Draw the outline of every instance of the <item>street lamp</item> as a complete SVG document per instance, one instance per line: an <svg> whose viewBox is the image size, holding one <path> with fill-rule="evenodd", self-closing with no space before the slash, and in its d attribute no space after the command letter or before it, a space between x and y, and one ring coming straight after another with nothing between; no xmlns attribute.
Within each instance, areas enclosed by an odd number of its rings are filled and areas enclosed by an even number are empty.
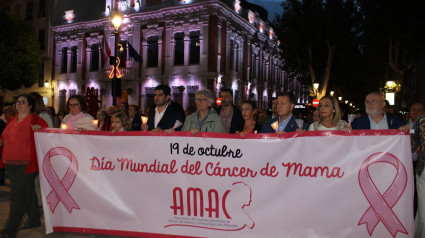
<svg viewBox="0 0 425 238"><path fill-rule="evenodd" d="M334 96L334 91L330 91L330 96Z"/></svg>
<svg viewBox="0 0 425 238"><path fill-rule="evenodd" d="M113 105L116 106L117 104L116 100L117 96L121 96L121 79L117 77L117 72L119 64L118 55L118 50L119 32L119 28L122 22L122 17L117 13L113 15L112 22L113 26L114 25L115 29L114 34L115 38L114 51L115 61L113 71L114 69L114 72L112 80L112 89Z"/></svg>
<svg viewBox="0 0 425 238"><path fill-rule="evenodd" d="M316 94L316 99L317 97L319 86L319 84L316 80L313 84L314 89Z"/></svg>
<svg viewBox="0 0 425 238"><path fill-rule="evenodd" d="M341 96L337 98L339 99L337 100L342 101L342 97Z"/></svg>

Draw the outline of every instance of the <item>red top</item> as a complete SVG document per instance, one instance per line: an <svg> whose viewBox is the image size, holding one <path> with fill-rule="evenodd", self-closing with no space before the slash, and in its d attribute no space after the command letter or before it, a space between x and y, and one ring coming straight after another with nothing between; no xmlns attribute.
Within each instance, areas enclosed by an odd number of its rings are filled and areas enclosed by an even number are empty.
<svg viewBox="0 0 425 238"><path fill-rule="evenodd" d="M28 115L20 121L18 123L17 118L13 118L7 125L2 135L3 139L3 146L4 146L2 154L3 156L3 162L6 164L14 164L23 165L28 164L31 160L31 141L30 141L32 130L28 130L31 128L31 115Z"/></svg>
<svg viewBox="0 0 425 238"><path fill-rule="evenodd" d="M25 171L27 173L34 172L38 172L38 168L37 157L35 147L34 133L31 126L36 124L42 127L48 127L47 123L41 118L32 113L19 122L17 122L17 115L10 119L7 124L1 136L3 141L3 148L2 159L0 163L0 168L4 167L3 163L10 164L18 164L23 165L28 164L28 165Z"/></svg>

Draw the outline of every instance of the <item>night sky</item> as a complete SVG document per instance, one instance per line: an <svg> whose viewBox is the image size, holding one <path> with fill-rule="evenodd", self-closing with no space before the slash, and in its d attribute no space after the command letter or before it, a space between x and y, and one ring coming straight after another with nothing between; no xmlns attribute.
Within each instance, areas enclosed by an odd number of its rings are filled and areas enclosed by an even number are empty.
<svg viewBox="0 0 425 238"><path fill-rule="evenodd" d="M282 8L280 5L282 1L283 0L247 0L248 2L256 4L261 6L265 8L268 12L268 17L270 22L272 22L274 18L275 14L282 14Z"/></svg>

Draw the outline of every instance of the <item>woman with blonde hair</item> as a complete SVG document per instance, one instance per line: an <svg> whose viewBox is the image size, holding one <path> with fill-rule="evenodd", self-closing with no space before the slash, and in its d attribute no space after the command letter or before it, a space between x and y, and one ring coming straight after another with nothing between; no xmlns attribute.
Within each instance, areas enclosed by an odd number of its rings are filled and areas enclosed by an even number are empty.
<svg viewBox="0 0 425 238"><path fill-rule="evenodd" d="M339 130L348 131L348 123L341 119L341 110L339 106L338 102L335 97L330 96L326 96L321 98L319 102L318 109L320 117L320 120L311 124L308 131L319 130Z"/></svg>

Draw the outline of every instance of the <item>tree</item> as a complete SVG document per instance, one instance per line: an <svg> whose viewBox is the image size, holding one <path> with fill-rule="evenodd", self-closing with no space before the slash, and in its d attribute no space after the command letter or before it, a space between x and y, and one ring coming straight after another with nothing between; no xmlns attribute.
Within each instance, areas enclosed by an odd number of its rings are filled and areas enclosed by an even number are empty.
<svg viewBox="0 0 425 238"><path fill-rule="evenodd" d="M361 31L362 29L361 44L369 67L375 71L376 78L372 79L380 82L381 86L388 80L395 81L402 86L402 94L407 94L407 87L408 79L415 67L418 58L424 49L425 34L422 30L425 26L425 20L422 15L425 5L424 1L418 0L361 0L359 3L363 21Z"/></svg>
<svg viewBox="0 0 425 238"><path fill-rule="evenodd" d="M356 10L354 2L350 0L345 1L335 0L287 0L282 2L283 12L283 16L276 16L274 23L277 27L278 35L282 42L281 47L283 51L283 57L285 61L285 70L291 73L291 75L297 77L307 85L311 85L315 82L319 82L320 86L318 94L318 99L325 95L328 89L330 79L335 55L342 42L352 41L355 37Z"/></svg>
<svg viewBox="0 0 425 238"><path fill-rule="evenodd" d="M0 86L2 89L15 90L22 86L26 87L30 87L38 81L40 73L41 67L40 47L31 27L27 22L14 19L3 12L0 12L0 39L0 76L1 74Z"/></svg>

